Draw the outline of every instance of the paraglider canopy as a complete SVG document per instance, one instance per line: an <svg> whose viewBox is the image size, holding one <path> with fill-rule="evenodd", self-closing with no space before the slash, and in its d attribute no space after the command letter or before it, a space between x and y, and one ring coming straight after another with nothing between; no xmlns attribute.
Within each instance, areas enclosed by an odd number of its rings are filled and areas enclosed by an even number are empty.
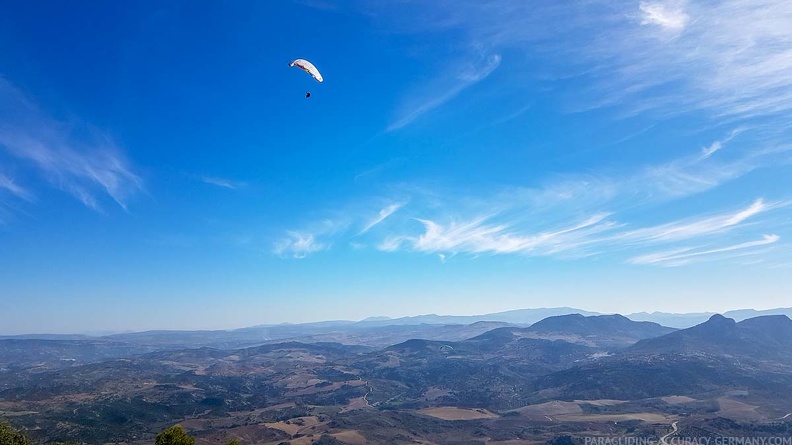
<svg viewBox="0 0 792 445"><path fill-rule="evenodd" d="M289 63L290 67L296 66L312 76L315 80L319 82L323 82L323 78L321 74L315 66L310 62L304 59L297 59Z"/></svg>
<svg viewBox="0 0 792 445"><path fill-rule="evenodd" d="M308 98L310 98L311 94L310 92L306 92L306 93L305 97Z"/></svg>

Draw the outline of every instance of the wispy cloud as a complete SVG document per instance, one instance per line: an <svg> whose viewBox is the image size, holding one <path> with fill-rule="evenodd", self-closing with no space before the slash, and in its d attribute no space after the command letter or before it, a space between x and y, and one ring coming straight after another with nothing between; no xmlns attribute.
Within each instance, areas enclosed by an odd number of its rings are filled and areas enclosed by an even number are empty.
<svg viewBox="0 0 792 445"><path fill-rule="evenodd" d="M733 0L720 3L667 1L643 2L639 5L641 17L639 27L626 22L611 33L611 43L600 37L582 49L620 75L621 88L609 80L605 85L610 94L617 90L629 94L646 91L653 87L669 87L653 93L654 97L642 104L666 112L677 113L692 109L708 110L714 116L731 116L743 119L761 116L788 117L792 111L792 26L792 4L784 0ZM655 33L655 29L678 32L671 41ZM628 19L632 14L627 9L622 15Z"/></svg>
<svg viewBox="0 0 792 445"><path fill-rule="evenodd" d="M772 165L777 161L776 153L765 153L760 149L761 143L757 144L753 151L743 152L734 156L727 160L721 160L711 159L714 153L724 149L730 141L745 130L742 126L726 134L724 138L715 141L698 155L687 155L661 164L647 166L640 172L621 182L631 190L637 191L657 197L678 198L704 192L739 178L761 167Z"/></svg>
<svg viewBox="0 0 792 445"><path fill-rule="evenodd" d="M431 189L412 185L400 189L401 199L391 201L372 218L370 212L361 212L350 227L363 226L365 231L354 234L340 230L328 238L354 237L389 219L387 226L370 236L378 250L386 252L406 251L448 256L454 254L549 256L560 258L576 258L614 254L649 264L645 251L665 247L662 257L674 256L673 263L686 264L694 261L677 255L689 255L697 261L722 259L725 254L717 255L724 244L759 231L766 233L778 229L781 220L764 215L789 207L788 201L771 201L761 197L740 205L718 204L709 209L699 209L694 214L658 222L658 212L642 212L641 208L654 207L707 191L757 168L768 160L757 161L756 155L730 156L730 161L718 160L692 150L690 154L664 163L636 168L635 172L616 175L579 174L557 177L538 188L513 187L489 189L479 188L462 195L458 189ZM718 142L721 148L739 131L732 131ZM411 201L409 213L397 203ZM683 242L696 242L700 247L679 246ZM666 265L673 261L669 260L650 264ZM356 242L359 251L363 246Z"/></svg>
<svg viewBox="0 0 792 445"><path fill-rule="evenodd" d="M329 248L329 246L316 241L314 235L309 233L302 233L289 231L287 237L277 242L275 246L274 253L280 256L302 259L313 253Z"/></svg>
<svg viewBox="0 0 792 445"><path fill-rule="evenodd" d="M115 141L108 135L88 125L60 122L50 118L8 81L0 77L0 147L12 156L34 167L50 184L71 194L89 208L100 210L99 195L103 193L110 197L125 210L130 197L142 190L142 179L132 171Z"/></svg>
<svg viewBox="0 0 792 445"><path fill-rule="evenodd" d="M386 228L375 233L380 237L375 243L378 250L387 252L406 251L448 256L456 254L478 255L485 254L498 255L511 254L573 258L620 253L648 265L648 257L635 254L666 245L670 250L661 252L663 257L674 256L673 263L686 264L694 260L675 256L696 253L696 261L724 257L700 253L715 251L735 236L745 236L747 231L772 230L763 214L789 207L789 203L758 198L740 208L706 212L702 210L695 215L654 224L647 217L638 222L619 218L626 212L706 191L750 171L755 166L741 157L726 163L694 153L659 165L640 168L634 173L615 176L589 174L557 178L541 188L510 187L501 189L472 191L473 195L461 196L454 190L427 190L421 187L407 187L400 192L411 201L410 212L399 211L406 199L392 200L373 217L361 211L356 223L346 224L351 227L363 225L364 229L353 235L343 230L330 231L323 229L296 232L303 234L320 234L327 239L353 237L366 232L386 219L393 219ZM281 244L280 251L291 245L313 245L317 238L304 235ZM678 243L692 240L701 244L695 252ZM732 132L719 142L722 148L736 132ZM652 262L664 266L673 260Z"/></svg>
<svg viewBox="0 0 792 445"><path fill-rule="evenodd" d="M653 110L669 114L687 113L693 110L706 110L714 117L730 116L743 118L767 116L788 121L792 110L792 5L788 0L732 0L719 2L672 0L649 0L638 2L615 2L607 0L545 2L541 5L520 0L484 0L461 4L454 2L433 2L430 9L421 3L422 14L416 14L417 5L407 2L394 14L404 30L447 35L451 32L472 48L483 47L502 54L526 54L524 65L511 58L510 72L525 76L521 84L528 85L541 76L561 78L572 76L587 80L578 88L570 90L568 99L582 109L618 105L639 112Z"/></svg>
<svg viewBox="0 0 792 445"><path fill-rule="evenodd" d="M723 144L719 141L715 141L708 147L703 148L702 151L702 158L708 158L714 154L716 152L722 149L723 148Z"/></svg>
<svg viewBox="0 0 792 445"><path fill-rule="evenodd" d="M721 246L735 236L726 236L729 231L739 228L738 236L744 236L748 227L753 231L766 229L759 219L749 224L761 214L785 207L784 203L769 203L760 198L741 210L723 212L712 215L681 219L661 224L632 229L628 223L619 221L616 214L596 213L569 223L570 214L561 215L556 222L547 219L547 214L540 208L518 209L531 202L521 200L513 202L514 208L507 210L490 199L480 201L479 209L498 207L500 211L470 218L448 216L443 220L439 218L424 218L402 215L394 226L389 229L376 245L378 250L386 252L409 251L436 255L443 263L451 256L462 254L473 257L484 254L497 255L551 256L558 258L580 258L618 253L627 254L627 263L639 265L676 266L707 260L721 260L737 256L762 253L754 248L776 243L780 235L766 235L761 240ZM317 241L316 233L300 232L289 232L289 236L277 243L276 254L298 258L329 248L329 243ZM451 214L459 210L442 205L430 207L412 206L413 212ZM662 245L670 247L666 250L649 253L639 253ZM694 241L700 244L696 247L678 246L682 241ZM327 239L353 236L342 230ZM365 245L352 241L355 250L360 251Z"/></svg>
<svg viewBox="0 0 792 445"><path fill-rule="evenodd" d="M658 221L656 208L642 215L640 210L703 194L766 167L789 161L789 122L792 118L792 5L788 0L731 0L713 3L691 0L646 0L626 3L603 0L530 3L519 0L485 0L467 3L437 1L428 6L411 2L394 3L390 15L403 31L453 36L455 44L448 59L476 59L482 53L508 56L508 72L497 71L503 88L528 90L537 98L554 80L575 78L553 102L560 110L616 109L621 115L644 114L662 118L693 113L704 119L707 130L726 127L736 128L721 138L691 149L688 155L676 155L617 173L590 171L547 177L544 186L496 188L465 193L456 189L432 198L431 205L413 194L410 209L391 215L377 248L383 251L409 251L444 255L510 254L568 256L618 253L624 260L651 256L645 251L663 249L665 259L650 264L684 264L750 252L777 242L776 234L756 242L740 243L736 241L764 233L780 233L766 215L786 205L771 201L779 192L757 193L753 202L712 201L710 206L678 217ZM466 88L466 82L480 82L501 65L500 57L468 78L438 78L408 95L408 101L388 129L400 128L452 99ZM678 152L680 147L660 147L651 159ZM750 129L750 137L732 140Z"/></svg>
<svg viewBox="0 0 792 445"><path fill-rule="evenodd" d="M398 117L387 127L387 131L393 131L405 127L420 116L442 105L455 97L464 90L485 79L497 69L501 61L501 56L497 54L486 56L482 62L470 63L462 69L455 68L443 71L455 73L453 78L447 78L443 77L439 80L435 80L432 84L423 86L423 92L416 93L407 100L408 104L404 106Z"/></svg>
<svg viewBox="0 0 792 445"><path fill-rule="evenodd" d="M566 251L576 246L582 238L614 228L613 224L605 221L607 214L598 214L576 224L530 234L523 233L518 229L507 224L487 223L492 216L477 218L459 223L453 222L442 224L429 220L418 219L424 227L424 233L417 236L409 236L391 237L383 241L379 246L380 250L391 251L398 250L405 247L410 250L435 253L490 253L494 254L515 253L529 253L544 255Z"/></svg>
<svg viewBox="0 0 792 445"><path fill-rule="evenodd" d="M642 24L651 24L675 30L681 30L686 26L689 20L689 16L684 12L683 5L679 2L671 3L673 2L641 2L639 8L642 14Z"/></svg>
<svg viewBox="0 0 792 445"><path fill-rule="evenodd" d="M4 190L19 198L23 199L27 201L31 201L34 195L28 190L24 188L17 184L15 180L3 174L0 174L0 190Z"/></svg>
<svg viewBox="0 0 792 445"><path fill-rule="evenodd" d="M0 174L0 224L6 224L10 218L19 213L28 213L19 207L16 201L21 200L28 202L32 202L34 198L33 193L27 189L19 185L13 178L1 173Z"/></svg>
<svg viewBox="0 0 792 445"><path fill-rule="evenodd" d="M745 242L715 249L701 250L694 248L687 248L648 254L634 257L629 260L632 264L642 264L670 266L679 266L687 264L700 257L721 254L763 246L775 243L781 238L777 235L772 234L770 235L764 235L760 240Z"/></svg>
<svg viewBox="0 0 792 445"><path fill-rule="evenodd" d="M760 241L715 248L707 248L712 243L723 242L726 231L745 225L746 221L762 213L783 207L781 203L767 203L760 198L746 208L735 212L725 212L711 216L683 219L662 224L629 230L627 223L619 222L613 214L601 213L580 220L576 223L555 223L551 228L538 229L539 225L529 217L517 218L501 218L498 213L461 221L440 222L428 219L416 219L423 227L423 231L416 234L404 234L387 236L378 246L380 250L390 252L403 250L437 254L519 254L531 256L583 257L625 251L645 250L662 244L673 245L686 240L696 240L703 243L699 248L677 247L662 252L639 255L630 258L629 263L636 264L680 265L690 263L694 257L713 257L717 254L772 243L778 240L778 235L766 236Z"/></svg>
<svg viewBox="0 0 792 445"><path fill-rule="evenodd" d="M345 232L349 226L349 222L345 219L335 219L325 218L320 221L305 225L301 228L296 230L287 230L284 236L275 241L272 250L274 254L282 257L289 258L303 259L314 253L330 249L332 247L334 238L339 234Z"/></svg>
<svg viewBox="0 0 792 445"><path fill-rule="evenodd" d="M625 171L620 174L589 172L567 174L548 178L546 183L538 188L514 188L504 191L512 196L517 195L536 206L564 206L582 210L596 211L604 206L612 208L638 207L651 202L659 203L696 195L711 190L735 180L759 168L772 165L779 160L774 153L763 154L758 152L735 155L726 160L706 157L694 152L664 162L635 167L630 171ZM723 149L734 133L730 132L725 138L715 142Z"/></svg>
<svg viewBox="0 0 792 445"><path fill-rule="evenodd" d="M243 188L246 184L243 182L217 177L205 176L199 176L198 179L202 182L219 187L233 190L237 190Z"/></svg>
<svg viewBox="0 0 792 445"><path fill-rule="evenodd" d="M367 232L375 226L379 224L397 211L404 206L404 203L393 203L380 210L377 216L370 220L365 226L358 234L363 234Z"/></svg>
<svg viewBox="0 0 792 445"><path fill-rule="evenodd" d="M714 141L710 146L702 148L702 152L701 157L702 160L706 159L710 157L714 154L722 149L726 143L730 141L740 134L748 129L744 127L739 127L731 131L729 135L721 140Z"/></svg>
<svg viewBox="0 0 792 445"><path fill-rule="evenodd" d="M763 199L758 199L748 207L736 213L728 213L690 220L685 220L624 232L618 236L625 240L635 240L644 242L671 241L681 240L715 234L736 226L750 218L767 211L779 207L780 203L766 204Z"/></svg>

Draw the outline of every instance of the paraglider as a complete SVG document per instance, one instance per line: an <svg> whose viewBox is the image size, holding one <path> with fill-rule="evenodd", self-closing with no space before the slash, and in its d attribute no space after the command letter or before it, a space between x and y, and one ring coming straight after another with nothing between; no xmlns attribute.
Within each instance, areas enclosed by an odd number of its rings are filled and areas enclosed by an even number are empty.
<svg viewBox="0 0 792 445"><path fill-rule="evenodd" d="M321 74L315 66L310 62L304 59L296 59L289 63L290 68L296 66L312 76L319 83L323 82L323 78ZM312 95L307 91L305 97L308 98Z"/></svg>

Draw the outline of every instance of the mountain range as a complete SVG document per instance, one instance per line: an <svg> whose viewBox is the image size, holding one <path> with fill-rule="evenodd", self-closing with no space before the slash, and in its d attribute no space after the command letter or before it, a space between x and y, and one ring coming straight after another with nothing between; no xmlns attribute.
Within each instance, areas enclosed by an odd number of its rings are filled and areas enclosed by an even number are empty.
<svg viewBox="0 0 792 445"><path fill-rule="evenodd" d="M486 321L467 324L415 324L371 326L324 324L307 331L300 325L283 326L283 331L268 331L269 327L250 328L243 337L219 337L211 344L212 331L181 333L153 332L71 340L0 339L0 408L42 441L61 441L149 443L157 431L179 422L199 436L199 444L220 443L230 437L277 445L313 433L361 441L353 430L373 443L485 443L475 438L485 436L542 443L562 431L581 431L582 425L601 434L653 434L657 422L679 421L691 428L716 416L756 419L779 419L792 411L792 321L786 315L760 316L739 321L717 314L697 325L680 330L650 322L635 322L621 315L551 315L528 326ZM269 339L252 346L233 346L235 340L273 333L297 336L306 341ZM445 420L447 416L475 419L463 422ZM340 336L352 342L319 341ZM420 338L426 332L437 338Z"/></svg>
<svg viewBox="0 0 792 445"><path fill-rule="evenodd" d="M63 340L98 339L142 342L162 346L166 345L179 346L195 345L217 347L238 347L288 339L296 339L304 341L345 341L344 336L366 338L365 343L380 347L388 342L371 343L372 333L371 329L380 328L384 336L394 335L401 330L410 338L452 338L453 334L446 332L432 332L437 326L468 326L479 322L481 328L511 325L524 327L553 316L576 314L584 316L611 315L568 307L555 307L512 310L481 315L459 316L430 314L396 318L379 316L366 318L360 321L336 320L295 324L288 323L259 325L232 330L157 330L99 335L55 334L0 335L0 339L38 339ZM629 320L650 322L673 328L682 329L707 321L715 312L688 313L641 312L624 315ZM785 315L792 318L792 308L776 308L765 310L745 309L723 312L723 316L739 321L764 315ZM409 326L416 327L411 334ZM464 338L465 333L459 333Z"/></svg>

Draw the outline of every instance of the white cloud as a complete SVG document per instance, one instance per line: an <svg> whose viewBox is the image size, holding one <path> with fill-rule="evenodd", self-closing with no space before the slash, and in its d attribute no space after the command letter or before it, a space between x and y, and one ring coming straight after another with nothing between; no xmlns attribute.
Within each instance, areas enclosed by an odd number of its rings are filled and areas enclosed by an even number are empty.
<svg viewBox="0 0 792 445"><path fill-rule="evenodd" d="M696 152L662 164L640 168L635 173L609 176L592 174L560 176L540 188L513 187L490 189L478 188L466 195L454 189L430 188L408 184L392 190L403 197L380 209L376 217L354 218L361 222L348 224L369 229L389 217L387 230L378 230L377 249L385 252L406 251L448 255L514 254L563 258L577 258L595 255L633 255L663 245L673 250L673 254L684 254L680 242L694 240L705 250L729 242L735 236L744 236L750 232L775 230L780 220L759 216L789 206L788 202L768 201L760 197L738 209L699 210L695 215L659 223L652 221L656 214L643 213L639 223L621 218L623 214L639 215L641 206L653 206L705 191L745 174L761 164L751 162L759 155L750 155L722 162ZM393 203L411 201L410 214L396 211L402 206ZM722 147L741 130L737 129L718 141ZM356 236L337 229L332 235L336 237ZM343 211L345 215L365 215L369 211ZM697 255L699 261L704 258L716 260L718 256ZM675 258L676 263L687 263L693 260ZM329 235L327 231L301 231Z"/></svg>
<svg viewBox="0 0 792 445"><path fill-rule="evenodd" d="M762 199L758 199L748 207L736 213L728 213L690 220L685 220L624 232L618 236L625 240L636 240L645 242L668 241L682 240L692 238L719 233L735 226L754 216L771 209L777 208L778 204L766 204Z"/></svg>
<svg viewBox="0 0 792 445"><path fill-rule="evenodd" d="M405 31L455 37L472 48L489 48L492 52L526 54L524 65L512 57L510 71L524 77L508 84L509 89L519 84L531 85L541 78L581 78L580 87L568 89L570 106L579 109L618 105L637 113L652 110L665 114L687 113L693 110L707 110L712 117L747 118L766 115L787 122L792 115L792 3L787 0L728 0L719 2L670 0L616 2L607 0L545 2L540 4L518 0L483 0L466 3L437 1L428 7L408 2L397 6L392 19Z"/></svg>
<svg viewBox="0 0 792 445"><path fill-rule="evenodd" d="M370 220L365 226L358 234L363 234L367 232L375 226L382 222L397 211L404 206L404 203L393 203L380 210L377 216Z"/></svg>
<svg viewBox="0 0 792 445"><path fill-rule="evenodd" d="M17 184L16 181L5 175L0 174L0 189L5 190L15 196L24 200L31 201L33 196L31 192Z"/></svg>
<svg viewBox="0 0 792 445"><path fill-rule="evenodd" d="M722 149L723 147L722 143L719 141L715 141L708 147L703 148L702 151L702 158L708 158L714 154L716 152Z"/></svg>
<svg viewBox="0 0 792 445"><path fill-rule="evenodd" d="M483 62L476 64L471 64L461 69L455 67L447 68L443 72L459 73L450 78L442 77L431 84L423 86L424 90L415 97L415 93L407 99L408 103L393 122L387 127L387 131L393 131L405 127L420 116L442 105L455 97L464 90L485 79L497 69L501 61L501 55L495 54L485 58Z"/></svg>
<svg viewBox="0 0 792 445"><path fill-rule="evenodd" d="M642 24L646 24L657 25L665 28L669 28L675 30L680 30L684 28L689 21L689 17L684 11L681 4L673 4L670 2L641 2L639 8L642 14Z"/></svg>
<svg viewBox="0 0 792 445"><path fill-rule="evenodd" d="M285 236L274 242L272 252L278 256L295 258L300 259L305 258L314 253L330 249L333 239L347 230L350 224L346 219L337 219L325 218L321 220L308 225L304 225L302 229L296 230L287 230ZM364 246L357 246L358 249Z"/></svg>
<svg viewBox="0 0 792 445"><path fill-rule="evenodd" d="M433 253L486 253L497 254L518 253L538 255L550 255L578 248L580 241L595 234L612 229L615 225L605 221L607 214L596 214L574 225L567 225L533 233L526 233L525 229L516 228L505 223L488 223L495 215L476 218L459 223L453 221L443 224L431 220L421 219L417 220L424 226L424 233L416 236L404 235L387 238L379 247L383 251L394 251L405 247L410 250Z"/></svg>
<svg viewBox="0 0 792 445"><path fill-rule="evenodd" d="M715 141L708 147L702 148L702 152L701 159L706 159L710 157L717 152L724 148L725 144L733 139L740 134L748 129L745 127L738 127L730 132L725 138L721 140Z"/></svg>
<svg viewBox="0 0 792 445"><path fill-rule="evenodd" d="M420 252L443 254L451 253L486 254L523 254L531 256L546 256L579 257L613 252L625 249L634 250L658 244L672 244L679 241L717 236L764 212L781 207L779 203L766 204L763 199L758 199L745 209L735 212L726 212L712 216L679 220L659 225L625 231L625 224L617 222L610 213L597 213L575 224L557 223L551 228L538 229L538 224L531 222L531 216L499 218L495 213L482 217L451 221L444 223L428 219L416 219L423 225L424 231L418 234L400 234L387 236L378 247L382 251L406 250ZM688 249L663 252L661 256L680 255ZM536 219L541 219L538 213L532 215Z"/></svg>
<svg viewBox="0 0 792 445"><path fill-rule="evenodd" d="M231 189L232 190L236 190L244 187L245 183L218 177L203 176L199 176L199 180L207 184L214 185L223 188Z"/></svg>
<svg viewBox="0 0 792 445"><path fill-rule="evenodd" d="M90 209L101 210L97 195L103 193L109 196L126 211L128 199L142 189L142 179L131 170L120 149L111 137L87 125L66 125L47 116L30 100L0 76L0 147L12 156L33 166L54 186L72 194Z"/></svg>
<svg viewBox="0 0 792 445"><path fill-rule="evenodd" d="M648 166L638 173L620 181L620 187L649 196L665 198L678 198L704 192L741 177L757 169L777 162L777 152L764 152L756 147L752 152L738 154L729 160L710 159L714 153L724 149L727 143L744 131L744 126L731 131L722 139L715 141L699 155L688 155L661 164Z"/></svg>
<svg viewBox="0 0 792 445"><path fill-rule="evenodd" d="M512 200L516 196L536 207L561 207L584 211L597 212L605 206L609 209L622 209L636 207L650 203L659 203L691 196L705 192L737 179L758 168L770 165L778 158L772 153L766 154L756 153L734 156L726 160L704 157L698 153L682 156L662 163L640 167L618 174L599 174L592 172L569 174L552 177L543 186L536 188L512 188L504 190L500 199L504 201ZM723 148L735 132L730 132L728 136L719 142Z"/></svg>
<svg viewBox="0 0 792 445"><path fill-rule="evenodd" d="M698 257L708 256L752 248L776 243L781 238L777 235L772 234L770 235L765 235L759 240L742 243L714 249L704 250L698 250L694 248L689 248L648 254L634 257L628 261L633 264L648 264L653 265L676 266L687 264Z"/></svg>
<svg viewBox="0 0 792 445"><path fill-rule="evenodd" d="M313 253L329 248L329 246L316 241L314 234L289 231L287 237L277 242L275 246L274 253L281 256L302 259Z"/></svg>
<svg viewBox="0 0 792 445"><path fill-rule="evenodd" d="M605 194L594 192L595 202L588 202L590 195L584 195L584 202L577 202L579 189L573 187L568 193L559 188L548 190L508 189L499 192L485 191L479 196L445 196L431 192L422 197L421 187L414 187L410 214L396 212L397 205L392 204L382 209L376 218L367 220L369 225L384 217L393 219L384 231L378 231L379 241L374 245L382 252L408 251L436 255L443 263L452 255L463 254L470 258L482 255L522 255L534 257L578 258L616 254L626 256L631 264L681 265L704 260L712 261L749 253L758 255L761 251L747 248L775 243L777 234L756 242L722 246L736 238L771 229L782 220L759 216L789 206L789 202L769 202L760 197L742 208L683 218L652 225L649 221L639 225L619 220L619 193ZM337 225L326 223L326 227L311 231L294 231L277 245L276 254L301 258L329 247L328 241L319 242L319 235L325 240L356 237L346 229L358 224ZM586 209L601 209L611 206L613 211L595 211L584 216ZM652 253L641 253L664 245L668 250ZM698 247L680 246L680 242L696 242ZM359 250L366 246L353 241L352 248Z"/></svg>
<svg viewBox="0 0 792 445"><path fill-rule="evenodd" d="M651 31L627 25L615 30L610 49L599 43L583 51L608 57L610 68L618 73L620 86L612 82L605 83L609 91L629 91L625 86L645 85L636 91L642 92L654 86L669 86L665 91L653 94L654 98L642 101L644 105L674 113L695 109L708 110L714 116L729 116L743 119L761 116L790 116L792 108L792 3L785 0L733 0L720 2L688 2L683 10L681 4L668 2L640 3L644 21L665 29L684 32L672 40L657 38Z"/></svg>
<svg viewBox="0 0 792 445"><path fill-rule="evenodd" d="M777 162L782 151L790 149L788 122L792 120L792 6L788 0L662 1L615 2L604 0L535 3L513 0L466 2L436 1L419 16L401 8L420 8L410 1L393 6L404 30L458 38L456 49L473 56L482 50L509 56L509 72L499 76L506 88L529 88L532 93L543 94L535 81L575 77L575 82L563 85L568 103L557 100L559 109L589 109L609 106L631 114L646 113L663 117L694 112L711 118L707 130L730 125L738 129L690 154L621 174L573 174L551 180L545 187L490 190L487 197L462 199L458 190L430 205L411 205L412 216L422 225L408 226L406 215L398 214L378 247L384 251L409 250L441 254L466 253L576 254L626 252L634 258L647 249L668 248L665 256L678 256L657 265L717 259L732 251L753 250L759 245L734 244L735 237L768 230L769 220L761 216L781 205L760 199L738 210L704 209L674 221L659 223L647 214L626 229L621 212L706 192ZM419 115L458 94L452 86L450 97L424 92L402 115L408 124L414 111ZM594 225L559 234L570 221L586 221L581 215L611 215ZM749 127L753 138L738 145L728 142ZM680 247L679 243L695 241L697 248ZM663 154L679 147L661 147ZM759 242L772 244L772 237Z"/></svg>

